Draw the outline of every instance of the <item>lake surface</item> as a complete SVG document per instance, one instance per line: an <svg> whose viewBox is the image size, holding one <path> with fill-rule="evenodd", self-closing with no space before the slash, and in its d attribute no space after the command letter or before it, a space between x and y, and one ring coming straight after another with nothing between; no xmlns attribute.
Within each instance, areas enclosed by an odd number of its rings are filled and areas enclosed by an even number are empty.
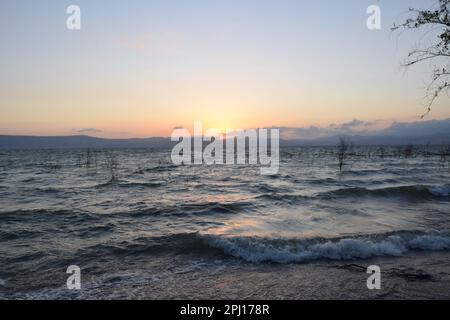
<svg viewBox="0 0 450 320"><path fill-rule="evenodd" d="M429 297L449 296L450 202L450 171L447 160L439 155L440 147L422 148L411 153L400 147L356 147L347 159L343 171L339 172L335 147L281 148L279 174L270 176L260 175L259 166L220 165L216 166L176 166L171 163L170 150L48 150L0 151L0 298L86 298L90 299L117 298L334 298L355 297L333 286L342 281L343 290L359 292L360 297L370 297L364 279L369 276L357 269L375 261L387 267L392 278L386 297L415 297L414 287L429 289ZM78 265L82 271L82 291L70 291L66 287L68 265Z"/></svg>

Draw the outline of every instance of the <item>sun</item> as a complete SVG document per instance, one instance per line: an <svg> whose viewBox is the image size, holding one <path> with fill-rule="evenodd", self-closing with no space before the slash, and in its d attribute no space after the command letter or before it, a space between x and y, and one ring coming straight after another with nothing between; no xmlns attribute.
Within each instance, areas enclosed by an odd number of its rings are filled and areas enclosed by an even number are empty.
<svg viewBox="0 0 450 320"><path fill-rule="evenodd" d="M216 119L206 120L204 124L205 125L204 129L215 129L219 131L221 133L225 133L228 131L238 129L234 126L233 121L232 121L226 118L221 118L223 119Z"/></svg>

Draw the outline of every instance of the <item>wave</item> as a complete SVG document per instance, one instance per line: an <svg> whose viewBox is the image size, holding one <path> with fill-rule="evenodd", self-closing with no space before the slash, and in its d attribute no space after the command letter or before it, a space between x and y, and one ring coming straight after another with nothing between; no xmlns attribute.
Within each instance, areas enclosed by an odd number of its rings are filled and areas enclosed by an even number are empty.
<svg viewBox="0 0 450 320"><path fill-rule="evenodd" d="M100 189L103 188L111 187L112 186L122 188L140 188L144 187L151 188L157 188L165 185L165 181L141 181L143 182L135 181L128 181L117 178L113 178L115 179L110 179L109 181L95 185L94 188Z"/></svg>
<svg viewBox="0 0 450 320"><path fill-rule="evenodd" d="M119 184L119 179L115 178L112 178L108 180L108 181L100 183L94 186L93 188L98 189L107 188L113 186L115 186Z"/></svg>
<svg viewBox="0 0 450 320"><path fill-rule="evenodd" d="M312 239L290 238L236 237L195 233L182 233L150 238L144 237L112 245L102 244L87 248L88 250L79 253L80 258L96 258L99 254L133 256L139 255L170 254L192 254L209 255L238 258L251 263L304 263L319 260L348 260L367 259L380 256L397 257L405 255L412 250L431 251L437 251L450 250L450 236L446 234L429 234L406 232L395 232L397 233L384 234L362 237L338 238L334 239L316 238Z"/></svg>
<svg viewBox="0 0 450 320"><path fill-rule="evenodd" d="M74 224L79 222L92 223L103 219L98 215L83 211L67 210L60 210L56 209L52 210L48 209L30 209L28 210L20 210L4 211L0 211L0 218L3 223L11 223L15 222L22 223L25 221L32 222L46 221L50 221L57 222L58 220L62 222L69 221Z"/></svg>
<svg viewBox="0 0 450 320"><path fill-rule="evenodd" d="M375 189L370 189L358 187L343 188L327 192L319 193L318 197L327 199L339 197L355 196L359 197L363 196L384 197L407 197L424 199L429 198L445 198L450 196L450 184L446 184L444 185L431 186L419 185L388 187Z"/></svg>
<svg viewBox="0 0 450 320"><path fill-rule="evenodd" d="M167 164L165 165L159 165L154 167L148 168L143 169L142 171L147 172L160 172L171 171L178 168L179 166L180 165L171 164Z"/></svg>
<svg viewBox="0 0 450 320"><path fill-rule="evenodd" d="M429 192L430 192L434 195L440 197L449 197L450 195L450 184L448 184L446 185L429 187Z"/></svg>
<svg viewBox="0 0 450 320"><path fill-rule="evenodd" d="M13 232L5 230L0 230L0 242L6 241L10 241L18 239L27 239L34 238L40 235L41 233L42 232L38 232L29 230L25 230L21 229L23 230L16 230Z"/></svg>
<svg viewBox="0 0 450 320"><path fill-rule="evenodd" d="M270 201L281 202L292 205L295 204L302 203L307 200L312 198L307 196L295 194L277 193L267 193L254 197L257 199L268 200Z"/></svg>
<svg viewBox="0 0 450 320"><path fill-rule="evenodd" d="M22 210L0 211L0 217L2 222L21 223L25 221L32 222L47 221L49 220L55 223L65 223L69 220L72 224L83 223L89 223L103 221L108 214L112 216L116 215L134 217L158 216L165 217L186 217L191 216L236 214L253 211L257 208L252 202L246 201L223 202L217 201L205 201L196 203L184 203L168 205L163 204L150 206L145 205L141 206L139 205L134 208L125 209L107 214L103 213L101 214L89 211L56 209L52 210L46 209L36 209Z"/></svg>
<svg viewBox="0 0 450 320"><path fill-rule="evenodd" d="M234 257L243 259L249 262L256 263L267 262L284 263L305 262L324 259L329 260L343 260L366 259L378 256L400 256L404 255L411 250L428 250L433 251L450 249L450 236L435 234L429 235L425 234L412 236L408 234L404 234L398 233L375 238L344 238L332 240L320 239L279 239L255 237L231 237L207 235L201 236L206 243L214 248L223 250L223 252Z"/></svg>
<svg viewBox="0 0 450 320"><path fill-rule="evenodd" d="M197 233L179 233L164 236L148 237L140 237L132 240L117 242L119 243L104 243L91 246L86 248L80 249L77 255L80 259L97 259L99 255L106 256L131 256L165 254L188 254L200 253L204 255L222 253L221 251L208 245L199 237Z"/></svg>
<svg viewBox="0 0 450 320"><path fill-rule="evenodd" d="M148 181L146 182L129 182L119 183L119 186L122 187L127 187L132 188L137 187L141 187L156 188L165 185L165 182L163 181Z"/></svg>
<svg viewBox="0 0 450 320"><path fill-rule="evenodd" d="M244 201L226 202L208 201L210 202L189 203L185 203L177 205L162 206L158 206L141 209L128 213L132 216L155 216L159 215L164 216L174 216L181 215L179 216L198 215L223 214L233 214L251 211L256 207L250 202Z"/></svg>
<svg viewBox="0 0 450 320"><path fill-rule="evenodd" d="M445 185L427 186L423 185L401 186L372 189L361 187L352 187L342 188L326 192L322 192L318 193L313 196L285 193L269 192L256 196L256 199L260 199L287 203L288 204L295 204L316 198L321 199L328 200L336 198L355 197L383 197L387 198L392 197L399 197L417 199L437 199L444 200L450 197L450 184Z"/></svg>
<svg viewBox="0 0 450 320"><path fill-rule="evenodd" d="M39 194L44 194L42 195L51 194L64 194L67 192L65 188L46 187L37 187L33 188L29 188L32 193Z"/></svg>

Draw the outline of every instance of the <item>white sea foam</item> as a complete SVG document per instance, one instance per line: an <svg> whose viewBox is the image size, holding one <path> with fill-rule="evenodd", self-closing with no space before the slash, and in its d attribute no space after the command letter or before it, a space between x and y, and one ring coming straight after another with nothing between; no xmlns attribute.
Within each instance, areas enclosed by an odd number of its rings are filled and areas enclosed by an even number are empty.
<svg viewBox="0 0 450 320"><path fill-rule="evenodd" d="M408 242L408 247L412 249L431 250L445 250L450 249L450 238L448 237L433 235L423 235L417 237L413 239Z"/></svg>
<svg viewBox="0 0 450 320"><path fill-rule="evenodd" d="M450 238L438 235L425 235L417 236L411 239L405 239L397 235L391 235L380 241L351 238L346 238L335 241L327 241L310 245L305 245L302 240L282 240L251 237L230 237L206 236L206 240L210 246L222 249L226 253L250 262L276 262L280 263L301 262L322 259L339 260L362 259L378 256L402 256L412 249L427 250L443 250L450 249Z"/></svg>

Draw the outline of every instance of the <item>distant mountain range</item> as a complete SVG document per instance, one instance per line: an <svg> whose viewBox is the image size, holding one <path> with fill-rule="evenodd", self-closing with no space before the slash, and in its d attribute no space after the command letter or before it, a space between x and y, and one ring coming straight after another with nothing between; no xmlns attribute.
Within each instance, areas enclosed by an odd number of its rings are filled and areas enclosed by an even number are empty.
<svg viewBox="0 0 450 320"><path fill-rule="evenodd" d="M75 149L118 148L171 148L175 143L170 141L170 138L152 138L114 139L107 139L81 135L75 136L55 136L51 137L37 136L6 136L4 135L0 137L0 149L56 149L71 148ZM409 144L420 145L430 144L435 145L450 144L450 133L419 136L408 136L404 137L394 136L366 136L360 135L348 136L354 145L405 145ZM280 140L280 146L321 146L336 145L340 136L330 136L330 137L306 140L296 139Z"/></svg>
<svg viewBox="0 0 450 320"><path fill-rule="evenodd" d="M153 138L112 139L98 138L85 135L63 136L16 136L0 135L0 149L49 149L72 148L126 148L167 148L171 147L171 143L170 138L161 138L157 137Z"/></svg>
<svg viewBox="0 0 450 320"><path fill-rule="evenodd" d="M428 144L437 145L450 144L450 119L425 121L405 123L394 123L386 129L374 131L356 131L352 126L361 125L362 121L356 120L338 127L334 125L326 128L311 127L307 128L280 128L282 138L284 132L296 133L300 136L307 134L308 138L299 138L281 139L280 146L319 146L336 145L340 136L344 135L350 138L354 145L405 145L409 144L422 145ZM29 149L94 148L171 148L175 143L170 141L169 137L136 138L126 139L112 139L100 138L84 135L62 136L32 136L0 135L0 149ZM313 137L310 132L323 135L319 137Z"/></svg>

